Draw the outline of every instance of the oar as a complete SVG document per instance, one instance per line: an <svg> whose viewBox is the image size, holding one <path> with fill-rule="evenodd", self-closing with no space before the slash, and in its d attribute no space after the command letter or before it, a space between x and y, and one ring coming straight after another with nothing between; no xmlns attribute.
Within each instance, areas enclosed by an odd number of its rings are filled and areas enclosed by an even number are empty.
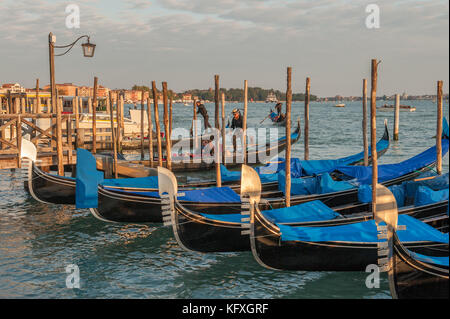
<svg viewBox="0 0 450 319"><path fill-rule="evenodd" d="M269 118L271 114L270 114L259 123L261 124L268 118Z"/></svg>

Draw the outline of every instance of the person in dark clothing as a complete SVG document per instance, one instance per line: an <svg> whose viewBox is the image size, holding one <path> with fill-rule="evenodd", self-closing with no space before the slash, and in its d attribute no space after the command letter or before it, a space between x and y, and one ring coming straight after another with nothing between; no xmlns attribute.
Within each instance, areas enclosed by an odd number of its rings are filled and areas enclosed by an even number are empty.
<svg viewBox="0 0 450 319"><path fill-rule="evenodd" d="M236 131L233 134L233 151L235 154L236 150L236 148L237 136L238 134L242 144L243 132L243 120L241 114L239 110L235 108L232 112L233 116L233 118L231 124L231 128Z"/></svg>
<svg viewBox="0 0 450 319"><path fill-rule="evenodd" d="M208 113L204 105L199 101L197 101L196 104L197 110L197 114L201 114L202 115L204 119L204 123L205 129L211 128L211 126L209 123L209 118Z"/></svg>
<svg viewBox="0 0 450 319"><path fill-rule="evenodd" d="M275 107L275 109L277 112L278 116L280 116L282 111L282 103L277 103Z"/></svg>
<svg viewBox="0 0 450 319"><path fill-rule="evenodd" d="M239 110L237 109L233 109L232 114L233 112L233 117L232 121L231 126L232 129L241 128L243 128L243 122L241 114Z"/></svg>

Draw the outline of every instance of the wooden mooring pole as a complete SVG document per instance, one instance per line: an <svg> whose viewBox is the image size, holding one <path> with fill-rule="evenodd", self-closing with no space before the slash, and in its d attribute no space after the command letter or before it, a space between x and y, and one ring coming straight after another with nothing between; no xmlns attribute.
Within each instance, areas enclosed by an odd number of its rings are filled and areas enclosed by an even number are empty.
<svg viewBox="0 0 450 319"><path fill-rule="evenodd" d="M158 157L158 166L163 166L162 157L162 147L161 142L160 125L159 121L158 100L158 93L156 87L156 82L152 80L152 89L154 100L154 111L155 117L156 135L157 139Z"/></svg>
<svg viewBox="0 0 450 319"><path fill-rule="evenodd" d="M165 130L166 152L166 166L168 170L172 170L171 155L171 135L169 129L168 99L167 82L162 82L163 93L164 113L164 126Z"/></svg>
<svg viewBox="0 0 450 319"><path fill-rule="evenodd" d="M152 167L154 166L154 162L153 145L153 130L151 112L151 102L150 95L147 100L147 109L148 115L147 113L148 121L148 130L149 150L149 159L150 167Z"/></svg>
<svg viewBox="0 0 450 319"><path fill-rule="evenodd" d="M376 59L372 59L371 68L371 146L372 168L372 211L374 215L376 212L376 203L377 205L376 196L376 188L378 181L377 153L376 144L376 95L377 89L378 63Z"/></svg>
<svg viewBox="0 0 450 319"><path fill-rule="evenodd" d="M215 83L215 126L216 132L214 142L215 146L214 149L215 165L216 177L216 181L217 187L221 187L222 183L221 182L221 174L219 150L219 136L218 132L220 131L220 124L219 120L220 108L219 95L220 97L219 75L215 75L214 77Z"/></svg>
<svg viewBox="0 0 450 319"><path fill-rule="evenodd" d="M140 127L141 139L140 137L141 143L141 160L144 160L144 111L145 107L144 102L144 90L142 90L141 93L141 108Z"/></svg>
<svg viewBox="0 0 450 319"><path fill-rule="evenodd" d="M197 113L196 102L197 102L194 98L193 101L193 122L192 126L193 130L193 142L194 154L198 149L199 147L197 135Z"/></svg>
<svg viewBox="0 0 450 319"><path fill-rule="evenodd" d="M367 79L363 79L363 96L362 100L363 112L363 118L362 123L363 137L364 157L364 166L369 166L369 155L368 148L367 127Z"/></svg>
<svg viewBox="0 0 450 319"><path fill-rule="evenodd" d="M305 115L304 142L304 158L305 160L309 160L309 113L310 93L310 82L311 82L309 77L306 78L305 99L305 107L304 109ZM289 134L290 136L290 133L286 133Z"/></svg>
<svg viewBox="0 0 450 319"><path fill-rule="evenodd" d="M97 100L98 80L98 78L94 77L93 99L92 106L92 153L95 154L97 149L96 138L96 118Z"/></svg>
<svg viewBox="0 0 450 319"><path fill-rule="evenodd" d="M171 96L169 100L169 128L170 136L172 132L173 118L173 96ZM171 140L170 141L171 143Z"/></svg>
<svg viewBox="0 0 450 319"><path fill-rule="evenodd" d="M400 140L399 139L399 127L400 109L400 95L398 94L396 94L395 101L394 126L394 134L393 139L396 141Z"/></svg>
<svg viewBox="0 0 450 319"><path fill-rule="evenodd" d="M70 114L68 114L68 116L66 120L66 133L68 149L67 154L68 154L67 159L68 159L68 163L72 163L73 149L73 143L72 136L73 138L72 123L72 119ZM61 109L63 109L63 103L61 99Z"/></svg>
<svg viewBox="0 0 450 319"><path fill-rule="evenodd" d="M121 153L122 151L122 143L123 133L122 133L124 129L124 96L120 93L118 99L117 111L118 121L117 119L118 131L118 152Z"/></svg>
<svg viewBox="0 0 450 319"><path fill-rule="evenodd" d="M286 207L290 207L291 183L291 133L290 134L291 128L291 113L292 93L291 84L292 68L288 66L287 71L287 80L286 103L286 140L287 146L286 144L285 169L285 193Z"/></svg>
<svg viewBox="0 0 450 319"><path fill-rule="evenodd" d="M436 166L436 170L439 175L443 174L442 173L442 142L443 120L443 81L438 81L437 84L437 122L436 141L437 159Z"/></svg>
<svg viewBox="0 0 450 319"><path fill-rule="evenodd" d="M221 98L221 107L222 125L221 129L222 141L222 163L226 164L225 163L226 153L226 133L225 114L225 93L222 93Z"/></svg>
<svg viewBox="0 0 450 319"><path fill-rule="evenodd" d="M56 125L57 147L57 151L58 171L58 175L63 176L64 174L63 156L62 135L62 106L63 108L62 100L57 99L56 104Z"/></svg>
<svg viewBox="0 0 450 319"><path fill-rule="evenodd" d="M110 114L111 132L111 139L113 147L113 151L114 161L113 165L114 173L114 178L118 178L117 148L117 143L114 124L114 120L113 107L114 103L112 93L113 92L109 91L109 106L110 106L109 110ZM119 126L119 122L117 120L117 127Z"/></svg>
<svg viewBox="0 0 450 319"><path fill-rule="evenodd" d="M79 130L79 119L80 105L82 109L82 100L80 104L80 101L79 92L78 87L76 90L75 96L76 94L75 101L74 109L75 123L75 136L78 136ZM78 138L76 138L75 141L75 148L77 148L79 147L78 142Z"/></svg>
<svg viewBox="0 0 450 319"><path fill-rule="evenodd" d="M243 140L242 147L244 159L244 164L247 164L247 124L248 104L248 81L244 79L244 104L243 125L243 132L242 136Z"/></svg>

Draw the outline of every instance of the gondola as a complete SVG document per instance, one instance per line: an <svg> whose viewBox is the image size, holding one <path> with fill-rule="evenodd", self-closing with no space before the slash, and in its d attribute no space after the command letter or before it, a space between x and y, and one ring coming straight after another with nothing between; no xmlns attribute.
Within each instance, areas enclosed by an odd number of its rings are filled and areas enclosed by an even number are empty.
<svg viewBox="0 0 450 319"><path fill-rule="evenodd" d="M301 160L297 158L291 158L291 176L296 178L305 177L310 177L325 173L331 173L340 166L350 166L359 165L364 163L364 151L359 153L337 159L321 160ZM256 168L263 183L270 181L277 180L277 174L285 169L285 162L284 158L277 158L272 160L264 166ZM389 148L390 144L389 132L387 126L387 122L386 120L384 133L382 137L376 144L377 153L378 157L383 156ZM226 182L235 181L240 181L240 171L230 171L224 166L221 167L221 179ZM368 148L368 155L371 154L371 147ZM371 165L371 156L369 155L368 161Z"/></svg>
<svg viewBox="0 0 450 319"><path fill-rule="evenodd" d="M336 226L316 227L302 227L283 225L272 222L263 215L256 204L252 205L252 201L258 202L258 193L250 195L250 243L253 256L258 263L266 268L278 270L319 271L365 271L367 266L378 263L378 251L384 247L379 235L380 229L374 220ZM406 226L409 231L401 234L401 239L409 249L419 254L448 255L448 235L437 230L431 226L408 215L399 215L399 223ZM385 187L378 184L377 189L378 210L388 212L396 207L395 196ZM440 218L448 220L448 216L445 214Z"/></svg>
<svg viewBox="0 0 450 319"><path fill-rule="evenodd" d="M174 210L170 212L170 219L174 232L178 234L178 241L181 246L191 251L204 252L221 252L244 251L249 250L250 246L247 234L241 232L244 223L241 215L235 213L223 214L219 213L211 214L200 213L191 209L175 198L173 206ZM335 226L371 220L372 216L370 203L356 203L332 209L319 201L315 201L288 208L282 208L263 212L265 217L284 225L310 227L327 226ZM415 198L409 198L408 202L404 201L405 205L400 213L422 219L428 219L436 215L442 215L447 211L448 201L438 199L434 201L423 201L414 205ZM259 178L249 178L249 173L242 179L241 190L241 197L246 195L253 185L260 183ZM429 181L409 182L402 187L411 189L411 193L415 193L413 188L426 185L431 186ZM448 188L448 174L435 184L435 189ZM160 192L168 192L172 188L177 186L160 184ZM249 205L242 203L243 207ZM168 180L176 180L174 177ZM437 219L435 223L441 221Z"/></svg>
<svg viewBox="0 0 450 319"><path fill-rule="evenodd" d="M385 253L380 256L378 266L384 271L388 272L390 290L391 294L394 299L449 299L449 260L448 249L444 256L426 255L421 254L411 251L400 239L398 232L407 232L408 228L404 229L403 225L398 220L398 212L394 210L389 214L376 214L375 217L386 225L386 239L385 244L386 248ZM448 231L448 225L446 230Z"/></svg>
<svg viewBox="0 0 450 319"><path fill-rule="evenodd" d="M118 222L157 222L162 220L160 199L155 192L139 192L117 191L101 184L94 184L98 187L92 187L93 192L92 196L98 196L98 201L93 201L94 205L89 207L94 216L103 220ZM433 167L436 158L432 148L406 161L408 166L402 168L402 163L380 166L380 178L384 178L382 182L388 186L397 184L414 178ZM214 200L213 196L206 203L202 198L194 199L190 198L185 201L187 208L199 213L228 214L241 212L241 203L237 194L233 192L234 196L228 196L232 193L229 188L224 188L224 193L232 200ZM321 200L330 207L352 204L358 202L358 188L335 191L328 187L326 191L319 194L298 195L291 197L291 204L295 205L316 200ZM261 210L285 207L285 200L281 192L264 192L265 201L261 202ZM316 177L317 183L321 185L321 178L328 175L321 175ZM443 153L447 153L448 143L443 143ZM85 169L90 165L84 165L79 169ZM386 170L390 174L383 174ZM221 195L219 190L216 195ZM95 165L90 166L95 169ZM280 197L271 197L273 195Z"/></svg>
<svg viewBox="0 0 450 319"><path fill-rule="evenodd" d="M285 114L281 114L279 115L272 110L271 109L269 116L273 124L274 124L278 126L286 126L286 116Z"/></svg>
<svg viewBox="0 0 450 319"><path fill-rule="evenodd" d="M56 204L75 205L75 200L76 178L67 176L62 176L42 171L36 164L37 154L35 146L27 140L23 138L21 157L23 168L27 170L27 180L24 185L26 189L34 199L40 202L50 204ZM150 186L155 184L151 177L147 178L109 179L104 179L104 185L110 188L118 191L141 192L155 192L158 190L157 186ZM185 183L182 188L186 189L205 188L216 186L216 181L210 181L198 181ZM272 191L277 189L277 182L269 182L264 184L263 189L267 191ZM224 182L224 184L237 191L239 188L239 183L233 182ZM155 170L154 176L157 175Z"/></svg>
<svg viewBox="0 0 450 319"><path fill-rule="evenodd" d="M26 162L24 166L28 169L28 178L25 187L32 197L41 202L46 203L75 205L75 195L76 179L72 177L62 176L48 173L43 171L35 164L36 158L36 149L34 145L27 140L23 138L21 158ZM133 180L129 179L120 179L122 182L122 186L113 179L103 181L105 186L109 186L108 189L102 187L101 191L107 198L112 196L111 200L116 203L118 208L126 204L120 203L127 199L126 195L112 194L110 192L115 190L119 191L142 192L157 192L157 187L144 186L143 179L141 179L140 186L133 185ZM215 187L216 181L198 181L187 183L179 188L186 189ZM384 135L377 144L377 151L380 152L379 157L385 153L389 147L389 134L386 125ZM359 165L363 159L363 153L359 153L339 160L334 160L338 163L352 165ZM230 187L238 192L240 183L239 179L235 180L227 180L224 176L222 185ZM268 181L263 184L263 191L274 191L278 190L278 181ZM152 206L154 199L145 199L139 199L139 202L145 202L149 201ZM130 197L130 203L132 203L137 199ZM134 204L130 204L133 209L136 208ZM32 160L28 161L29 157Z"/></svg>
<svg viewBox="0 0 450 319"><path fill-rule="evenodd" d="M198 171L213 170L215 167L214 155L202 155L199 157L194 157L194 155L190 154L188 155L172 156L172 166L171 170L174 172L189 172ZM276 143L268 142L262 147L258 145L249 145L247 148L247 158L255 159L256 161L254 165L262 164L261 159L265 159L270 154L274 152L279 153L285 150L287 145L286 135L276 141ZM224 161L227 168L239 167L243 162L243 153L235 153L233 154L226 154ZM300 124L298 120L296 129L291 135L291 146L300 140L301 135ZM163 166L167 167L166 159L163 157ZM155 156L154 161L157 166L157 159ZM147 160L145 163L149 164Z"/></svg>

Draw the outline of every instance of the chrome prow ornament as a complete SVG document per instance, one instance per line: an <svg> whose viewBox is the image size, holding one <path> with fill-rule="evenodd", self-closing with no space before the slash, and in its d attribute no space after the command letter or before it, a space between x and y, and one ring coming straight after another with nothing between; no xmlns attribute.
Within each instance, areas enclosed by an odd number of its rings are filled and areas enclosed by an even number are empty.
<svg viewBox="0 0 450 319"><path fill-rule="evenodd" d="M380 268L380 272L388 272L389 277L393 277L393 255L394 251L393 240L394 233L397 231L406 229L404 225L398 225L398 209L395 197L389 189L382 185L377 184L376 188L377 192L377 208L374 217L377 227L378 235L378 239L386 239L386 241L378 242L378 265ZM394 281L390 278L389 283L392 296L396 298L395 288L392 286ZM380 225L380 223L385 223L385 225Z"/></svg>

